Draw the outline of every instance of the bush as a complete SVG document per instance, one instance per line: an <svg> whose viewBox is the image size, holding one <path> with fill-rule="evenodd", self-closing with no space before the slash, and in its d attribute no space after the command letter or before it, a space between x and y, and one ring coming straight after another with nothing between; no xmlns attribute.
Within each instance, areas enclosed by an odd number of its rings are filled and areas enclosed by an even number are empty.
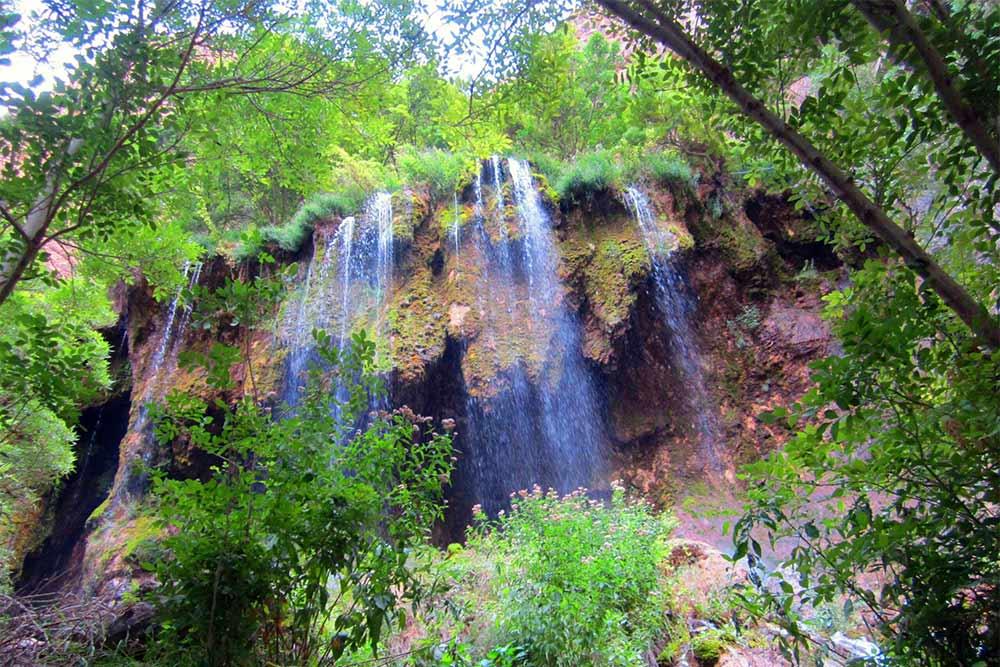
<svg viewBox="0 0 1000 667"><path fill-rule="evenodd" d="M677 184L694 185L694 173L685 158L675 151L663 151L648 154L645 158L644 163L650 177L656 182L664 185Z"/></svg>
<svg viewBox="0 0 1000 667"><path fill-rule="evenodd" d="M333 216L346 216L357 212L363 204L365 197L364 191L358 188L352 188L345 191L336 193L318 193L304 202L288 223L281 225L270 225L259 228L252 226L239 233L239 241L232 251L233 258L237 261L253 259L268 245L274 245L288 252L296 252L301 248L312 232L315 222Z"/></svg>
<svg viewBox="0 0 1000 667"><path fill-rule="evenodd" d="M568 167L567 163L540 151L528 153L526 157L536 172L544 176L547 182L551 184L558 182Z"/></svg>
<svg viewBox="0 0 1000 667"><path fill-rule="evenodd" d="M478 163L468 155L437 149L418 151L409 147L400 152L397 163L403 181L410 184L422 184L428 186L432 199L450 198L462 185L468 182Z"/></svg>
<svg viewBox="0 0 1000 667"><path fill-rule="evenodd" d="M561 498L553 491L545 494L537 487L532 493L521 491L509 514L470 530L470 548L496 553L497 573L492 585L499 599L497 619L499 641L523 648L531 665L643 664L643 655L662 627L667 598L661 586L660 564L665 555L665 541L674 521L652 514L647 504L626 501L622 489L616 488L610 506L588 498L580 491Z"/></svg>
<svg viewBox="0 0 1000 667"><path fill-rule="evenodd" d="M353 188L335 193L319 193L306 200L287 224L274 229L292 228L282 234L287 241L296 238L297 230L306 228L310 229L316 221L333 216L348 216L357 212L363 204L367 194L359 188Z"/></svg>
<svg viewBox="0 0 1000 667"><path fill-rule="evenodd" d="M385 388L374 366L375 343L361 330L343 352L326 332L315 330L316 352L324 369L312 368L298 413L276 421L255 392L235 402L212 404L200 397L174 391L151 412L158 441L169 443L180 437L218 461L207 479L172 479L162 470L153 474L154 526L166 533L160 558L146 565L161 584L153 593L159 617L159 636L150 653L172 665L194 658L197 664L332 664L344 652L367 646L374 652L401 604L421 598L423 585L417 578L414 550L424 544L434 523L442 517L442 487L451 475L451 439L423 429L425 421L406 409L372 415L363 429L354 428ZM200 291L196 317L237 321L252 329L267 321L283 287L280 279L272 278L246 283L232 280L215 292ZM212 392L234 391L233 366L250 367L250 357L237 348L216 344L207 355L192 352L180 363L203 366ZM330 387L338 380L347 384L347 397L342 399Z"/></svg>
<svg viewBox="0 0 1000 667"><path fill-rule="evenodd" d="M312 224L294 218L290 223L280 226L268 226L260 229L261 240L266 244L273 244L286 251L294 252L300 249L312 231Z"/></svg>
<svg viewBox="0 0 1000 667"><path fill-rule="evenodd" d="M555 189L561 201L567 204L577 204L591 201L594 195L605 191L620 184L622 172L621 168L610 153L602 151L586 154L579 158L561 173L555 183Z"/></svg>

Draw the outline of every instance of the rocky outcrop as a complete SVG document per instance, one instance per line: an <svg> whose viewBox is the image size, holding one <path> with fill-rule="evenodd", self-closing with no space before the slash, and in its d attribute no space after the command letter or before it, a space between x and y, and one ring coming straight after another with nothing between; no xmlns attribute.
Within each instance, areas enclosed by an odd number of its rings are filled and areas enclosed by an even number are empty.
<svg viewBox="0 0 1000 667"><path fill-rule="evenodd" d="M723 432L726 476L711 483L732 484L734 467L779 445L788 434L755 418L760 411L795 401L808 387L808 362L832 349L829 331L819 316L821 294L833 288L837 278L836 258L826 250L811 263L806 260L816 247L782 241L796 224L808 225L786 203L726 189L718 178L703 177L697 190L681 186L649 189L658 222L679 240L678 259L699 302L693 324L708 392ZM650 256L631 216L616 194L607 193L587 207L562 211L547 201L554 229L562 292L557 296L582 323L580 349L559 352L581 355L602 396L610 464L605 481L618 477L654 501L668 506L707 477L695 441L684 379L671 359L670 340L654 299ZM546 333L504 299L525 300L524 285L482 296L485 262L482 249L467 241L454 248L453 229L466 239L476 205L471 188L464 191L457 210L452 203L434 204L427 193L406 191L393 196L394 259L393 282L380 317L387 327L393 399L435 418L456 420L460 452L476 445L464 441L469 397L488 401L517 368L532 382L544 382L554 362L537 356L542 347L531 342ZM301 307L302 289L292 284L272 330L249 334L240 327L176 329L187 314L181 306L171 330L165 331L169 304L157 304L141 282L129 291L128 319L133 391L128 433L120 444L114 484L107 498L90 513L76 551L86 585L117 595L151 529L139 512L144 488L143 465L162 464L178 477L203 475L211 461L183 443L154 444L143 402L162 397L170 388L206 392L199 373L178 367L177 354L182 349L207 350L214 340L250 346L258 390L276 403L286 376L282 321L292 307ZM298 261L300 284L311 258L319 257L342 221L333 218L316 224L314 239L295 256L281 256L282 262ZM524 237L507 191L507 206L488 219L509 224L503 239L495 226L486 230L497 244L506 243L514 256ZM249 276L261 266L232 266L215 257L201 268L201 286L219 286L229 275ZM460 478L453 484L451 516L441 539L458 536L467 512ZM486 322L504 336L488 336Z"/></svg>

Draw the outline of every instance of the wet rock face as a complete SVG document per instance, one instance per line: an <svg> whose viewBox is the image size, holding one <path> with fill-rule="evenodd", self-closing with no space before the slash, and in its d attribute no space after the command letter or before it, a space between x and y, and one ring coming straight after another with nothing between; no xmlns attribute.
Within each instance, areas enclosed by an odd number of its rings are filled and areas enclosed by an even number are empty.
<svg viewBox="0 0 1000 667"><path fill-rule="evenodd" d="M480 186L480 203L471 185L456 202L431 203L426 194L395 195L392 200L393 254L392 280L380 313L366 312L362 320L383 325L393 369L389 381L393 402L439 420L455 420L459 470L449 490L450 514L439 535L442 541L460 538L477 492L472 476L479 429L496 427L499 412L522 423L505 436L510 450L495 472L517 487L531 481L517 471L544 433L546 423L527 414L543 401L575 391L564 370L571 361L592 384L604 464L589 485L597 487L619 477L657 503L670 504L688 487L706 480L706 464L697 438L698 416L656 297L651 254L620 194L604 192L586 207L563 210L542 199L551 227L555 282L546 302L531 301L522 258L530 236L518 214L512 184L502 181L494 196L487 171ZM788 434L757 421L758 412L795 401L809 387L808 362L831 349L830 335L820 316L820 294L832 288L834 277L823 273L799 279L811 247L773 242L771 227L795 223L792 208L772 200L743 210L744 194L722 192L711 184L694 191L649 190L656 223L682 241L677 249L686 282L697 302L689 324L707 396L701 408L716 411L723 470L711 483L732 485L735 466L779 445ZM96 581L127 571L127 562L101 555L144 531L128 508L142 502L142 486L130 471L145 451L179 477L201 477L212 463L183 442L152 446L136 400L129 415L130 432L122 441L115 482L123 501L90 523L89 546L82 547L89 577ZM176 368L176 356L168 355L156 380L149 363L162 339L166 311L139 288L130 291L129 316L134 396L177 389L207 394L201 375ZM208 350L214 340L250 347L259 394L278 405L290 354L280 320L301 303L302 287L290 291L274 329L257 332L249 342L240 326L182 332L171 355L182 349ZM314 239L295 257L304 283L311 258L319 257L342 221L318 222ZM215 258L202 269L202 286L220 286L228 275L250 276L254 267L232 267ZM552 327L566 316L578 324L580 334L571 347L553 345ZM507 252L514 281L502 290L495 268ZM525 400L509 399L516 382L526 384ZM727 204L714 210L712 200L722 197ZM489 222L476 232L477 215ZM473 243L476 233L489 242ZM819 272L825 259L812 263Z"/></svg>

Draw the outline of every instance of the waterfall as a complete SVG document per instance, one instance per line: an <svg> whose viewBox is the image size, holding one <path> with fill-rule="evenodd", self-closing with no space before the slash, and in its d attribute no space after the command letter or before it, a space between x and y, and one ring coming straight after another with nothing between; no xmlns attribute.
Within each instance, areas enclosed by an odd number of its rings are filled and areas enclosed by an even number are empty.
<svg viewBox="0 0 1000 667"><path fill-rule="evenodd" d="M596 388L579 353L580 324L563 301L563 289L557 278L558 257L550 221L526 162L511 159L506 162L521 234L510 233L505 218L503 163L496 157L490 159L495 219L485 219L481 177L477 177L470 241L481 265L474 289L480 329L475 344L466 347L463 364L466 386L467 429L463 436L465 452L458 471L468 496L492 514L505 506L511 492L537 484L564 492L594 483L601 461L600 450L604 437ZM488 223L496 224L497 236L490 237Z"/></svg>
<svg viewBox="0 0 1000 667"><path fill-rule="evenodd" d="M174 321L182 293L184 287L178 287L177 291L172 299L168 308L168 313L160 343L151 361L151 371L153 379L157 376L159 369L162 365L171 341L171 335ZM184 279L188 279L191 267L189 263L186 263L184 269Z"/></svg>
<svg viewBox="0 0 1000 667"><path fill-rule="evenodd" d="M193 302L189 302L185 304L181 319L173 345L175 349L179 345L188 326L193 309ZM188 291L192 290L198 285L203 265L200 261L195 264L188 283Z"/></svg>
<svg viewBox="0 0 1000 667"><path fill-rule="evenodd" d="M169 353L171 357L176 355L177 347L182 339L190 320L193 304L185 303L178 326L174 332L174 324L184 290L183 286L178 288L168 308L168 312L160 342L153 356L147 375L149 382L143 399L144 403L156 398L162 366L167 359ZM193 264L186 263L184 269L184 276L187 283L187 290L191 290L199 283L202 267L200 261Z"/></svg>
<svg viewBox="0 0 1000 667"><path fill-rule="evenodd" d="M502 186L503 180L500 158L494 154L490 159L493 178L494 192L496 200L496 209L498 217L501 222L501 229L505 229L503 222L505 205Z"/></svg>
<svg viewBox="0 0 1000 667"><path fill-rule="evenodd" d="M382 308L391 285L393 275L394 255L393 249L394 245L393 215L391 193L379 192L371 199L366 214L374 226L377 242L377 248L375 261L377 273L376 277L374 306L376 314L376 333L383 334L382 321Z"/></svg>
<svg viewBox="0 0 1000 667"><path fill-rule="evenodd" d="M351 334L359 328L367 328L378 334L385 334L384 307L392 285L394 261L394 243L392 194L380 191L368 199L360 216L344 218L334 232L327 234L317 246L306 273L299 302L287 308L281 341L287 352L281 400L290 413L299 404L305 372L318 358L313 346L312 331L316 329L327 331L336 343L338 350L343 351L349 347ZM346 399L346 387L338 383L334 390L336 397Z"/></svg>
<svg viewBox="0 0 1000 667"><path fill-rule="evenodd" d="M460 225L461 221L460 216L460 212L458 198L458 194L455 192L453 205L454 207L454 218L452 227L455 257L458 258L460 246Z"/></svg>
<svg viewBox="0 0 1000 667"><path fill-rule="evenodd" d="M139 439L138 452L142 464L148 465L153 462L155 449L149 422L149 404L161 398L160 382L164 367L172 367L176 362L176 357L188 326L193 308L191 303L184 304L179 321L177 319L178 310L181 306L184 285L177 289L169 305L160 341L148 367L145 372L146 386L141 396L135 398L140 402L133 421L128 427L126 437L130 434ZM144 470L137 471L132 466L125 472L122 480L116 479L115 490L112 500L115 505L128 493L139 491L145 487L148 476ZM189 263L184 265L184 274L188 291L193 290L199 282L202 268L201 262Z"/></svg>
<svg viewBox="0 0 1000 667"><path fill-rule="evenodd" d="M508 162L514 189L518 212L525 230L524 257L529 286L528 301L532 321L539 321L551 309L553 332L544 355L550 381L542 386L542 415L549 446L559 458L559 481L563 490L588 483L598 464L602 419L593 382L579 353L581 330L579 322L563 301L562 287L557 280L557 255L550 221L542 206L540 194L532 178L528 162L513 160Z"/></svg>
<svg viewBox="0 0 1000 667"><path fill-rule="evenodd" d="M697 436L706 465L716 474L723 473L723 464L719 454L720 429L717 418L717 408L706 387L701 362L701 354L691 320L696 308L696 299L684 279L673 252L677 245L677 238L673 233L657 224L649 198L638 188L633 186L626 189L623 197L625 205L636 221L651 256L656 300L670 338L671 359L686 383L684 397L693 420L692 427Z"/></svg>

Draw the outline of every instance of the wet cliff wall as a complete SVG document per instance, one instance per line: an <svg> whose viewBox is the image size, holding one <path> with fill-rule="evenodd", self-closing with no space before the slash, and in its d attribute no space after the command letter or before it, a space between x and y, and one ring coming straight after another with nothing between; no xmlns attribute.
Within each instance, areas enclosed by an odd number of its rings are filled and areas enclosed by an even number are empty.
<svg viewBox="0 0 1000 667"><path fill-rule="evenodd" d="M808 222L781 199L739 190L722 174L703 174L697 183L643 183L655 227L674 240L668 248L650 246L624 193L611 188L593 193L582 204L557 204L540 175L532 176L539 210L518 186L516 166L486 167L455 199L440 200L417 188L392 194L372 252L383 274L348 288L355 310L340 312L337 265L323 266L342 250L346 219L322 220L297 254L274 251L279 267L237 264L218 256L188 270L192 284L218 288L229 276L246 278L296 262L297 272L270 328L250 333L239 326L192 327L190 308L181 301L157 305L141 281L126 292L131 392L113 408L125 436L104 450L104 483L85 485L86 502L69 511L56 510L50 539L28 557L24 580L69 573L70 585L115 598L149 583L139 566L142 544L155 535L142 511L147 466L163 466L174 476L205 476L212 461L183 442L159 443L153 436L147 407L174 389L206 394L204 377L177 364L181 350L206 350L218 340L250 349L258 390L277 407L288 394L290 364L298 349L303 321L320 312L327 327L378 327L392 368L388 378L392 402L438 419L454 419L459 464L449 492L449 518L438 534L443 542L460 536L472 504L537 481L567 481L540 442L554 439L553 452L586 438L597 454L576 476L599 494L615 478L663 506L673 505L692 488L705 485L733 492L736 466L776 448L788 434L755 419L761 410L795 401L808 387L808 362L834 348L820 316L821 296L840 280L839 260L824 245L796 239L813 238ZM675 289L692 303L683 332L697 368L679 360L678 330L667 325L657 281L667 266ZM596 424L561 443L547 430L558 430L567 414ZM591 388L586 411L580 413L577 395L582 382ZM712 447L706 450L705 415L710 417ZM551 280L540 288L538 276L551 274ZM234 400L239 390L216 398ZM702 389L692 390L693 371ZM83 488L69 483L62 494ZM241 388L250 378L234 377ZM62 508L63 495L51 501Z"/></svg>

